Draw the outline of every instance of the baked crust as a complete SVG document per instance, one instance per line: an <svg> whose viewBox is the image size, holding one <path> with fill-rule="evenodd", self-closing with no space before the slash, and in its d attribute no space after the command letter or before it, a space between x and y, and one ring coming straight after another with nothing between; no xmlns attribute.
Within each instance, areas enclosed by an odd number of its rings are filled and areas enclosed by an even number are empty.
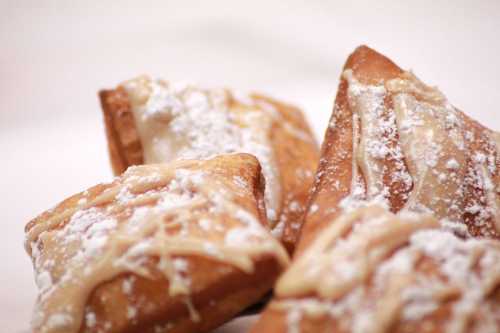
<svg viewBox="0 0 500 333"><path fill-rule="evenodd" d="M280 196L275 217L270 216L270 221L276 236L280 239L291 253L297 241L303 215L319 154L316 142L304 116L300 109L259 94L255 94L241 98L226 90L227 106L231 112L243 115L255 113L265 116L270 123L266 136L268 137L267 149L271 149L276 166ZM144 154L133 111L132 104L125 88L126 83L113 90L104 90L99 93L105 121L111 163L115 174L119 174L131 165L144 163ZM223 153L225 148L221 142L221 146L217 153ZM271 180L267 179L268 187L273 186ZM272 162L260 160L261 164L267 164ZM174 160L180 156L171 156ZM163 158L161 162L169 162ZM145 79L139 77L138 81ZM267 203L268 209L271 204Z"/></svg>
<svg viewBox="0 0 500 333"><path fill-rule="evenodd" d="M476 333L496 332L500 327L500 270L494 267L500 265L500 243L495 240L460 239L448 231L440 230L438 221L429 215L406 213L395 215L387 211L384 207L368 205L342 214L299 256L279 279L275 288L275 296L251 331L256 333L279 332L342 332L392 332L396 333L417 332L464 332Z"/></svg>
<svg viewBox="0 0 500 333"><path fill-rule="evenodd" d="M152 165L133 167L109 184L100 184L70 198L31 221L26 227L27 238L26 249L32 257L40 293L34 315L34 330L42 332L206 332L218 326L260 299L269 290L288 260L285 249L268 233L263 198L263 182L258 161L249 154L234 154L201 161L189 160L174 162L167 165Z"/></svg>
<svg viewBox="0 0 500 333"><path fill-rule="evenodd" d="M426 185L427 197L433 196L440 198L445 196L457 206L454 212L448 210L453 204L438 203L435 207L425 207L422 211L431 211L441 219L446 219L466 225L469 235L500 239L499 193L484 186L487 181L497 187L500 183L500 158L498 158L499 135L476 122L452 106L438 90L426 86L410 73L404 71L388 58L365 46L361 46L350 55L344 67L344 73L341 78L335 102L333 113L322 144L320 161L306 216L299 246L301 250L307 248L313 239L341 213L341 201L352 195L354 178L359 177L365 199L370 200L379 195L367 193L367 171L372 172L377 167L382 170L378 176L383 181L384 199L392 212L396 212L402 209L419 210L414 207L406 207L415 191L415 185L419 182ZM363 127L358 120L357 124L352 123L357 116L353 106L357 102L349 100L349 94L355 95L351 90L359 89L385 89L379 116L372 121L394 122L395 96L405 94L415 99L420 107L435 108L444 115L427 120L444 127L443 118L450 117L460 125L450 124L448 128L431 129L450 137L450 141L461 140L464 147L462 151L454 147L448 149L454 142L442 143L437 135L424 144L441 144L445 147L438 157L440 164L425 169L429 172L457 173L457 177L435 185L417 175L415 171L409 169L409 163L416 163L417 158L409 156L403 148L401 125L395 125L385 133L383 148L390 152L385 155L371 159L378 162L376 166L368 164L367 170L362 170L360 165L353 167L359 157L354 155L353 138L358 135L357 145L365 139L362 133L355 134L355 126ZM389 86L400 82L407 82L417 87L412 91L397 90ZM456 158L459 165L456 170L440 165ZM489 168L480 185L475 179L484 177L476 169ZM405 132L417 131L418 126L410 124ZM478 153L482 155L483 161L477 161ZM423 135L416 135L410 139L416 140ZM455 195L454 191L462 191L462 195ZM492 200L480 200L489 195ZM393 177L404 173L405 177ZM408 184L408 176L413 179Z"/></svg>
<svg viewBox="0 0 500 333"><path fill-rule="evenodd" d="M113 171L115 175L119 175L125 171L129 166L143 164L142 147L135 125L134 117L131 110L126 91L122 87L115 90L104 90L99 93L100 100L104 118L110 160Z"/></svg>
<svg viewBox="0 0 500 333"><path fill-rule="evenodd" d="M452 309L460 300L460 296L439 303L432 312L417 320L402 319L396 311L386 318L391 318L389 326L375 324L375 317L371 324L363 330L355 329L353 323L359 319L358 314L381 304L377 290L373 285L374 274L359 282L353 277L352 284L364 288L366 301L373 302L371 307L362 302L350 313L339 314L337 305L356 296L349 292L338 298L321 295L322 286L342 280L338 272L353 272L349 264L332 259L329 266L314 259L338 250L336 246L314 252L319 240L338 226L339 221L371 202L377 202L393 212L433 213L440 221L441 231L436 231L442 241L429 237L428 244L438 246L443 240L452 238L456 248L468 248L472 243L489 249L476 251L491 255L498 266L499 212L497 187L499 183L498 134L481 125L450 105L439 91L426 86L410 73L404 71L386 57L365 46L360 46L347 60L336 97L334 109L321 149L320 160L297 249L291 266L279 280L275 289L275 296L251 332L447 332L452 322L460 322L457 332L481 332L498 331L500 324L497 314L500 300L498 271L490 271L489 276L494 282L489 294L484 295L467 315L457 315ZM460 257L457 253L437 260L439 253L434 253L435 257L424 256L413 269L414 275L420 277L430 289L436 282L432 277L441 274L447 264ZM393 251L387 260L412 248L411 242L412 236ZM353 262L364 259L369 260L371 251L359 251L351 257ZM444 147L433 156L415 153L424 152L436 143ZM283 287L292 284L317 286L301 292ZM307 309L319 304L327 309L324 313L308 313ZM421 119L403 124L412 110ZM368 213L364 223L358 223L351 230L361 229L374 213ZM463 293L477 288L465 283L462 287ZM349 238L353 231L346 231L339 247ZM449 226L454 233L471 240L459 240L449 232ZM429 130L429 140L425 141L420 129ZM311 272L307 273L304 257L309 259ZM472 267L465 275L473 276L479 273ZM461 278L451 275L449 287ZM337 273L323 271L329 267L339 269ZM400 311L407 311L408 306L399 304ZM389 281L382 287L387 289L394 284ZM408 149L413 141L416 145L413 152ZM314 276L322 272L323 280ZM444 253L449 250L446 246L440 249ZM380 228L372 226L373 234ZM391 303L381 307L391 309ZM370 244L365 240L359 244ZM479 327L487 322L491 325Z"/></svg>

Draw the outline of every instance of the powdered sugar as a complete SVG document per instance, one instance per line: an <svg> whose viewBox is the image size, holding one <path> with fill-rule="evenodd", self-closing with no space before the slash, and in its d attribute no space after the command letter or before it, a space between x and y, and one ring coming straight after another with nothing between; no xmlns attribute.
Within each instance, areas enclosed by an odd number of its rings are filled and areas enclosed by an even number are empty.
<svg viewBox="0 0 500 333"><path fill-rule="evenodd" d="M158 163L181 159L207 159L217 155L226 153L243 152L255 155L261 163L266 182L265 196L269 218L274 224L277 217L281 195L278 169L271 143L269 139L273 116L257 107L250 97L246 103L247 109L233 110L230 105L228 92L216 89L205 89L189 84L178 88L168 82L143 78L129 81L123 85L131 97L133 109L144 152L144 163Z"/></svg>
<svg viewBox="0 0 500 333"><path fill-rule="evenodd" d="M500 197L495 191L497 156L497 146L494 133L484 128L466 127L470 120L453 107L440 92L423 84L412 73L405 73L399 78L377 84L369 85L359 83L349 68L342 76L348 81L348 102L353 114L353 184L349 195L340 205L344 210L359 207L359 200L375 200L405 203L404 209L422 212L431 212L439 218L450 222L465 223L472 234L494 237L500 232L500 216L495 207L500 207ZM358 167L362 174L358 174Z"/></svg>
<svg viewBox="0 0 500 333"><path fill-rule="evenodd" d="M427 217L414 213L405 213L397 216L378 208L374 210L372 205L341 217L319 236L315 243L298 258L277 284L277 294L285 300L275 301L271 308L288 310L287 320L294 323L289 331L299 327L302 316L316 316L327 313L336 322L337 326L353 332L372 332L385 331L388 326L400 323L416 327L444 306L451 305L451 315L445 321L446 332L490 332L491 327L498 327L498 322L495 323L494 300L488 297L491 290L500 285L500 247L494 241L470 239L463 240L448 232L438 229L439 225ZM303 299L293 299L295 295L314 294L318 297L314 306L306 306ZM340 231L347 221L355 221L350 232L342 238ZM467 318L474 318L478 314L489 323L474 324L472 329Z"/></svg>
<svg viewBox="0 0 500 333"><path fill-rule="evenodd" d="M221 174L202 171L200 166L208 162L180 161L167 165L152 165L131 168L97 195L86 194L86 200L81 202L83 207L65 207L63 212L42 221L30 230L28 243L32 254L40 292L39 300L36 307L33 325L41 332L49 332L56 326L67 332L76 332L83 320L90 326L93 322L92 314L84 314L82 309L90 293L103 281L110 281L116 276L123 273L132 273L136 276L151 278L151 257L158 258L157 270L169 280L169 294L189 297L191 285L189 274L189 262L180 256L203 256L235 266L249 273L253 271L253 258L264 253L277 256L284 266L288 260L286 252L269 234L256 216L257 210L248 211L233 198L233 189L243 185L250 186L246 177L242 178L239 185L228 182ZM135 278L131 276L126 278L120 288L125 295L132 295ZM130 319L136 318L137 308L130 306L125 315ZM248 200L255 200L253 194L238 190L238 198L246 193ZM238 248L239 256L233 257L233 248ZM191 305L190 310L194 316L195 308ZM217 158L232 158L225 156Z"/></svg>

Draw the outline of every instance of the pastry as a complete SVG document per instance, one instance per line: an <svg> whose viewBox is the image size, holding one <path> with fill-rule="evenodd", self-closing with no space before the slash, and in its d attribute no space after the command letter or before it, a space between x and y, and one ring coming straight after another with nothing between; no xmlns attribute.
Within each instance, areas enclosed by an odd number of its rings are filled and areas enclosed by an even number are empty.
<svg viewBox="0 0 500 333"><path fill-rule="evenodd" d="M247 96L220 89L208 89L186 84L175 84L143 76L123 83L113 90L100 91L100 96L105 122L111 161L115 174L120 174L130 165L168 162L174 160L188 158L203 159L224 153L243 152L255 155L260 161L266 182L265 197L268 219L274 233L291 251L296 241L309 190L318 159L317 145L301 111L294 107L257 94Z"/></svg>
<svg viewBox="0 0 500 333"><path fill-rule="evenodd" d="M259 164L255 157L247 154L231 154L205 160L185 160L164 164L155 164L131 167L111 183L98 185L68 199L34 219L26 227L26 250L32 256L39 293L32 323L34 332L60 333L85 332L206 332L226 321L245 308L260 299L272 286L279 273L288 263L288 254L280 242L271 236L267 226L263 190L264 185Z"/></svg>
<svg viewBox="0 0 500 333"><path fill-rule="evenodd" d="M367 47L361 46L349 57L343 72L333 112L322 147L321 157L294 260L275 286L275 296L253 329L251 333L282 332L296 333L303 332L376 332L460 332L484 333L500 331L500 268L499 171L498 150L499 134L482 126L452 106L437 89L426 86L411 73L403 71L390 60Z"/></svg>
<svg viewBox="0 0 500 333"><path fill-rule="evenodd" d="M487 333L500 331L500 241L470 238L465 240L441 228L439 222L433 216L420 213L403 212L396 215L375 204L369 204L341 214L333 223L328 224L314 242L295 259L289 269L280 277L275 288L275 297L251 332L256 333L313 333L329 332L348 333L407 333L411 332L434 333L442 332L459 333Z"/></svg>
<svg viewBox="0 0 500 333"><path fill-rule="evenodd" d="M482 126L451 105L440 91L425 85L410 72L403 71L389 59L366 46L361 46L350 56L344 68L332 115L322 147L321 157L309 207L301 236L300 248L307 248L310 242L342 211L342 207L351 206L359 202L375 200L386 205L394 212L405 210L433 213L442 223L454 228L459 233L498 239L500 235L500 195L498 189L500 183L499 134Z"/></svg>

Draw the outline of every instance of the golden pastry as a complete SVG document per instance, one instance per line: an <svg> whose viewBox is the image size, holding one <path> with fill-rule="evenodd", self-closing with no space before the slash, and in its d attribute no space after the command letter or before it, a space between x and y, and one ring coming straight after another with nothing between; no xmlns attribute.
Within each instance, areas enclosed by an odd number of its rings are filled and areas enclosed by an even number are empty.
<svg viewBox="0 0 500 333"><path fill-rule="evenodd" d="M291 266L279 280L275 288L275 297L251 332L257 333L276 332L408 333L413 332L496 332L500 330L500 235L498 134L480 125L452 106L437 89L426 86L411 73L403 71L387 58L364 46L357 49L348 59L342 75L332 117L323 142L320 161L295 258Z"/></svg>
<svg viewBox="0 0 500 333"><path fill-rule="evenodd" d="M473 239L464 240L447 231L441 229L437 220L430 215L405 212L395 215L378 205L369 205L342 214L325 228L310 246L296 258L290 267L279 279L275 288L275 297L251 332L256 333L313 333L329 332L348 333L407 333L411 332L434 333L442 332L459 333L480 333L499 332L500 325L500 244L497 240Z"/></svg>
<svg viewBox="0 0 500 333"><path fill-rule="evenodd" d="M482 126L451 105L440 91L425 85L411 73L402 70L389 59L367 47L361 46L350 56L344 68L331 119L323 143L316 181L313 187L312 196L299 247L306 248L312 239L342 211L342 207L352 206L358 202L375 200L388 206L391 211L396 212L402 209L433 214L444 224L454 228L460 233L495 238L500 237L500 195L498 189L500 183L499 134Z"/></svg>
<svg viewBox="0 0 500 333"><path fill-rule="evenodd" d="M232 154L206 160L186 160L163 164L132 167L111 183L98 185L68 199L31 221L26 228L27 237L26 248L33 261L39 293L34 313L33 328L35 332L66 333L79 332L206 332L228 320L247 306L259 300L272 286L279 273L289 263L285 248L268 232L263 195L263 182L258 161L249 154Z"/></svg>
<svg viewBox="0 0 500 333"><path fill-rule="evenodd" d="M265 197L268 218L273 234L284 242L288 249L292 250L297 238L308 193L318 159L317 145L301 111L294 107L260 95L243 96L226 90L206 89L190 85L175 84L160 80L153 80L148 77L139 77L119 85L116 89L101 91L100 96L105 121L111 161L115 174L120 174L130 165L168 162L174 160L186 158L203 159L224 153L243 152L255 155L261 163L266 182Z"/></svg>

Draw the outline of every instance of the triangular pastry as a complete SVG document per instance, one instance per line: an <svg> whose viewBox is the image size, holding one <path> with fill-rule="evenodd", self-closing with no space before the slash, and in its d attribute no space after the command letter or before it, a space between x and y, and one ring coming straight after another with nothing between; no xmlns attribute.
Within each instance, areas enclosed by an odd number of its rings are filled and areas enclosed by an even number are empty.
<svg viewBox="0 0 500 333"><path fill-rule="evenodd" d="M291 251L295 245L308 193L317 164L318 156L317 144L301 111L297 108L260 95L243 95L222 89L209 89L187 84L176 84L143 76L123 83L113 90L100 91L100 96L105 122L111 161L115 174L120 174L130 165L168 162L173 160L189 158L204 159L225 153L243 152L255 155L261 163L266 183L265 198L269 223L274 233Z"/></svg>
<svg viewBox="0 0 500 333"><path fill-rule="evenodd" d="M275 296L251 332L256 333L325 333L329 332L350 333L407 333L412 332L435 333L441 332L458 333L481 333L498 332L500 328L500 244L497 240L473 239L464 240L441 228L438 222L432 215L404 212L398 215L388 212L383 206L369 205L342 214L325 228L315 241L296 258L288 270L280 277L275 288Z"/></svg>
<svg viewBox="0 0 500 333"><path fill-rule="evenodd" d="M451 105L440 91L425 85L410 72L403 71L388 58L367 47L361 46L349 57L343 71L332 116L323 142L320 161L304 228L302 232L301 247L305 249L317 233L341 212L343 206L349 206L358 201L376 200L386 205L394 212L405 210L433 213L442 223L455 228L459 233L500 239L500 164L499 151L500 135L479 124Z"/></svg>
<svg viewBox="0 0 500 333"><path fill-rule="evenodd" d="M258 161L249 154L232 154L206 160L184 160L171 163L131 167L111 183L98 185L68 199L31 221L26 228L26 248L33 261L39 293L34 313L33 331L51 333L94 332L206 332L226 321L245 308L259 300L272 286L279 273L289 261L285 248L269 233L263 199L263 181Z"/></svg>
<svg viewBox="0 0 500 333"><path fill-rule="evenodd" d="M411 73L402 71L391 60L363 45L349 57L343 72L332 116L323 142L320 160L294 261L275 286L275 297L251 332L257 333L278 332L343 332L347 333L418 332L486 333L500 331L500 231L498 134L480 125L452 106L437 89L426 86Z"/></svg>

